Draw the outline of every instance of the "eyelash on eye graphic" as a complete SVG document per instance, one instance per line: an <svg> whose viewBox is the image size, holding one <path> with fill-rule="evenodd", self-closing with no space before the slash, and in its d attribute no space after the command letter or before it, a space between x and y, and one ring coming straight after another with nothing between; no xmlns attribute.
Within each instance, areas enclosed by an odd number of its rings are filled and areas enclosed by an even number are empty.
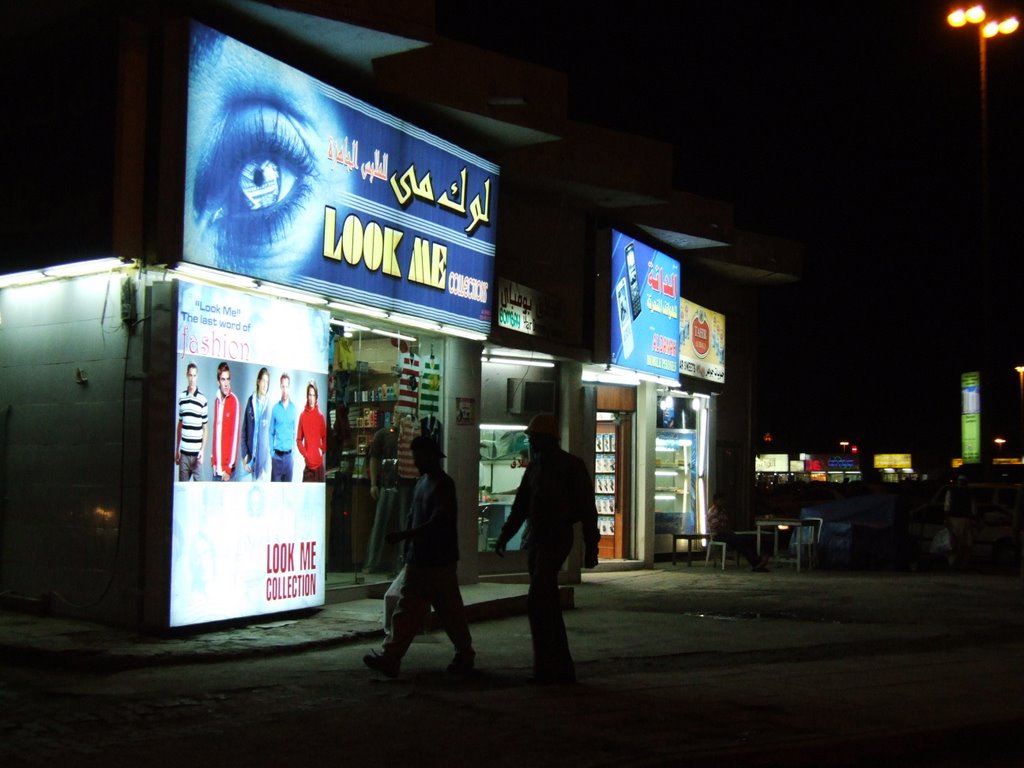
<svg viewBox="0 0 1024 768"><path fill-rule="evenodd" d="M271 105L250 104L230 110L213 140L208 159L198 168L193 202L197 217L204 225L214 228L220 250L230 252L236 248L269 248L285 236L294 216L301 211L310 194L310 183L316 176L313 155L292 119Z"/></svg>

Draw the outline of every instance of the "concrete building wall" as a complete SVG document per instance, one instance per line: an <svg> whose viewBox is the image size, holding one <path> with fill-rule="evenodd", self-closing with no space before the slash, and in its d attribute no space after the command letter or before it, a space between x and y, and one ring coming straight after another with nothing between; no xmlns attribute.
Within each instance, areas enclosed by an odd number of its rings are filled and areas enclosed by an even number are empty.
<svg viewBox="0 0 1024 768"><path fill-rule="evenodd" d="M121 272L0 289L0 414L6 425L0 456L3 506L0 510L0 589L27 599L49 601L53 613L88 616L116 623L130 621L138 606L133 582L137 573L139 532L138 493L141 389L125 373L138 368L142 345L122 318L122 290L138 279ZM124 296L134 303L134 291Z"/></svg>

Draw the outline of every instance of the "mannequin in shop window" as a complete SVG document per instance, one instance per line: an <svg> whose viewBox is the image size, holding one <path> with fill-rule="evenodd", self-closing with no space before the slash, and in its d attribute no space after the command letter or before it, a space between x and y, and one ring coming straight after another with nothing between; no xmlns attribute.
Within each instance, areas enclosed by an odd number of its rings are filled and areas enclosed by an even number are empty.
<svg viewBox="0 0 1024 768"><path fill-rule="evenodd" d="M398 428L396 424L377 430L372 439L368 451L370 495L375 502L375 516L368 543L364 571L369 572L393 572L385 562L384 550L387 546L385 537L389 530L394 530L398 527L394 520L398 513L397 462ZM397 553L394 547L389 548Z"/></svg>

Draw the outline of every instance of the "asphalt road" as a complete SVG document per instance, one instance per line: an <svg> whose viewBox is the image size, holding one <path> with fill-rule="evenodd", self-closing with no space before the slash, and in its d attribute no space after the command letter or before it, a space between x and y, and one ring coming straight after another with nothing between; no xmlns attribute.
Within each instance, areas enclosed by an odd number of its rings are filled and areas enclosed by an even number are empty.
<svg viewBox="0 0 1024 768"><path fill-rule="evenodd" d="M535 688L526 684L530 666L528 621L520 615L472 625L480 670L467 679L443 672L452 652L443 632L424 634L413 645L398 680L380 678L360 664L369 643L227 662L150 667L113 672L0 665L0 765L274 766L299 762L368 766L396 764L526 766L786 765L1017 766L1024 763L1020 742L1024 717L1024 607L1018 578L996 574L871 574L726 571L681 566L629 573L588 575L576 591L576 609L565 614L581 682L575 686Z"/></svg>

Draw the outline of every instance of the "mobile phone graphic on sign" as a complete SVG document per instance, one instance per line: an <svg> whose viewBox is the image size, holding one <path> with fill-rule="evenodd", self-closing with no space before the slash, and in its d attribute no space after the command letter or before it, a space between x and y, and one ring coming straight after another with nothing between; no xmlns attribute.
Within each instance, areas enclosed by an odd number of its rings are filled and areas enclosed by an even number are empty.
<svg viewBox="0 0 1024 768"><path fill-rule="evenodd" d="M625 252L629 282L629 293L631 302L632 318L634 320L641 314L641 301L640 290L633 243L630 243L625 246Z"/></svg>
<svg viewBox="0 0 1024 768"><path fill-rule="evenodd" d="M622 345L623 358L630 358L634 348L634 343L632 329L632 319L629 300L627 296L627 284L626 277L621 277L616 288L616 298Z"/></svg>

